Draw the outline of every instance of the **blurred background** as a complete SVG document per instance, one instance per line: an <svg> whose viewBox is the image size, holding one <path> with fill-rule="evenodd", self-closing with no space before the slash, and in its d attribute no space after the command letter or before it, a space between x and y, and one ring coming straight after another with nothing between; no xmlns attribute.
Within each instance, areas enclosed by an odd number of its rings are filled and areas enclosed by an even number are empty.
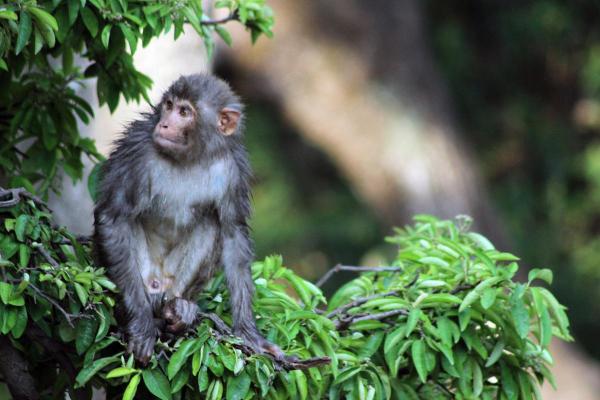
<svg viewBox="0 0 600 400"><path fill-rule="evenodd" d="M220 47L213 62L207 63L201 41L191 32L175 43L167 36L136 54L136 65L155 81L151 98L156 99L181 74L210 70L229 81L247 103L247 144L255 172L253 229L258 259L272 253L282 254L287 265L313 281L335 264L360 265L385 263L395 251L382 240L394 227L410 223L414 213L431 213L445 218L467 213L475 219L476 229L488 236L498 247L522 256L522 268L549 267L555 272L554 292L569 311L576 344L555 346L558 392L545 388L544 399L600 399L600 348L596 344L600 331L600 3L594 1L524 0L520 1L316 0L299 2L270 0L276 19L274 39L261 38L253 47L244 33L235 31L233 48ZM91 231L91 202L84 185L74 187L65 179L64 197L53 205L62 223L83 234ZM148 104L122 106L113 116L105 109L97 109L94 123L81 129L97 139L99 147L106 154L121 128ZM96 101L93 81L87 86L88 99ZM341 275L334 285L349 277Z"/></svg>

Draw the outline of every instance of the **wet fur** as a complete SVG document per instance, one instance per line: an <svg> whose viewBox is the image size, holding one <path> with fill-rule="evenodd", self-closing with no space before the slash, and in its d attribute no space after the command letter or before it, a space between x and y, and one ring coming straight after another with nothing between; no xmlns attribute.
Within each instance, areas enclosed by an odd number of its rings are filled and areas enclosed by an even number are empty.
<svg viewBox="0 0 600 400"><path fill-rule="evenodd" d="M108 268L108 274L120 289L119 316L125 327L131 350L145 362L152 351L157 333L153 319L161 316L161 307L168 300L179 297L193 301L219 265L223 266L231 296L235 332L259 347L267 343L257 331L251 307L253 288L250 269L253 253L247 222L250 212L250 197L249 182L251 173L246 152L241 141L241 123L234 135L224 136L216 131L217 112L225 106L243 110L239 99L224 82L209 75L193 75L177 80L163 97L174 96L188 100L196 106L198 117L192 149L185 154L171 154L155 145L151 135L160 118L160 105L140 120L133 122L120 139L102 168L98 199L95 210L95 242L98 262ZM160 293L150 293L145 283L157 270L173 277L172 285Z"/></svg>

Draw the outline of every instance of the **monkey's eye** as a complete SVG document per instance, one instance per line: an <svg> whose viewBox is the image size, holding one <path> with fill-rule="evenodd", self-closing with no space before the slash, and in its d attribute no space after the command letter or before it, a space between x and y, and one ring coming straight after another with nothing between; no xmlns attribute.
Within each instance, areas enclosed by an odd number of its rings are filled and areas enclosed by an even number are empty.
<svg viewBox="0 0 600 400"><path fill-rule="evenodd" d="M173 107L173 102L171 100L167 100L165 104L166 104L166 106L167 110L171 110Z"/></svg>
<svg viewBox="0 0 600 400"><path fill-rule="evenodd" d="M188 109L185 107L181 107L179 111L179 113L182 117L186 117L188 114Z"/></svg>

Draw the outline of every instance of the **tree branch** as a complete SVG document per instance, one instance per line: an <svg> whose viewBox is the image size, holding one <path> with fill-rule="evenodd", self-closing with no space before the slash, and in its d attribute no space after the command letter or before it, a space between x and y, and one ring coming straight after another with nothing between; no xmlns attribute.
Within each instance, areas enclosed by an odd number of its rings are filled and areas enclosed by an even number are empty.
<svg viewBox="0 0 600 400"><path fill-rule="evenodd" d="M59 267L59 263L54 259L52 257L48 251L44 248L42 244L39 244L35 243L31 245L33 246L32 247L36 249L42 256L52 267L57 268Z"/></svg>
<svg viewBox="0 0 600 400"><path fill-rule="evenodd" d="M52 356L69 378L69 383L71 390L71 395L77 400L86 400L86 395L85 390L81 389L74 389L73 384L77 375L77 371L69 358L66 354L66 348L59 342L49 337L35 324L29 324L29 325L25 333L28 338L34 342L40 344Z"/></svg>
<svg viewBox="0 0 600 400"><path fill-rule="evenodd" d="M6 208L11 207L19 203L24 200L30 200L34 201L37 205L51 211L47 204L38 197L30 193L24 188L20 187L20 188L5 189L0 186L0 199L8 198L5 200L0 200L0 204L0 208Z"/></svg>
<svg viewBox="0 0 600 400"><path fill-rule="evenodd" d="M13 347L7 336L0 335L0 372L14 400L38 400L40 396L35 387L35 381L31 374L26 360L20 352Z"/></svg>
<svg viewBox="0 0 600 400"><path fill-rule="evenodd" d="M398 295L398 291L392 291L384 293L376 294L369 296L357 298L351 302L341 306L333 310L333 311L326 315L327 318L332 318L339 314L345 313L347 311L355 307L357 307L371 300L384 297Z"/></svg>
<svg viewBox="0 0 600 400"><path fill-rule="evenodd" d="M317 281L316 286L321 287L326 281L330 279L332 275L338 272L342 271L365 272L381 272L386 271L397 272L402 271L402 267L392 266L381 266L377 267L363 266L350 266L338 264L329 270Z"/></svg>
<svg viewBox="0 0 600 400"><path fill-rule="evenodd" d="M203 20L199 23L202 25L208 26L212 25L216 25L223 24L230 21L234 20L238 20L239 18L237 11L235 11L231 13L226 17L219 19L211 19Z"/></svg>
<svg viewBox="0 0 600 400"><path fill-rule="evenodd" d="M70 327L74 328L74 325L72 321L73 314L67 313L64 308L60 307L62 306L52 298L47 295L41 290L31 283L30 284L29 282L28 287L34 290L39 296L43 298L49 302L64 315L65 318Z"/></svg>
<svg viewBox="0 0 600 400"><path fill-rule="evenodd" d="M338 319L335 323L336 330L344 330L350 325L357 322L371 320L382 320L393 316L400 315L404 315L406 316L410 313L404 309L397 309L393 310L375 314L359 315L353 315L346 318Z"/></svg>

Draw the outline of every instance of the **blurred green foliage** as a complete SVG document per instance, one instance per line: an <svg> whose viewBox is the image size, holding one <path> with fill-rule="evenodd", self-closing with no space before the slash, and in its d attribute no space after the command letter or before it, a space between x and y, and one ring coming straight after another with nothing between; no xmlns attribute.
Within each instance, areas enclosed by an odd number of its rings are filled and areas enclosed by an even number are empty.
<svg viewBox="0 0 600 400"><path fill-rule="evenodd" d="M548 266L557 272L557 296L570 307L575 336L596 356L600 357L596 339L600 333L600 235L600 31L600 6L597 2L545 0L514 2L491 2L469 1L458 3L429 1L427 12L436 55L448 82L469 143L479 156L483 170L516 249L528 264Z"/></svg>
<svg viewBox="0 0 600 400"><path fill-rule="evenodd" d="M483 236L469 230L469 220L441 221L429 216L417 216L415 225L399 230L388 240L400 247L390 270L368 272L342 286L328 300L319 288L283 266L281 257L272 256L251 266L256 290L255 309L259 329L288 354L304 359L314 356L329 356L330 364L305 370L284 371L269 357L253 353L240 339L229 335L212 318L204 318L194 330L179 338L159 340L149 366L142 368L128 355L113 316L115 285L105 276L103 268L92 265L89 246L82 244L65 229L54 227L49 212L29 195L1 193L3 201L21 197L19 204L0 208L0 332L25 356L32 372L42 399L61 399L67 391L71 398L91 397L92 386L105 387L108 397L130 400L138 394L150 394L162 400L204 398L211 399L386 399L541 399L538 388L546 380L553 381L549 366L553 363L548 347L553 337L570 340L569 323L563 308L546 288L532 285L535 279L552 284L551 270L531 270L527 284L512 281L518 269L517 256L499 251ZM217 275L203 291L198 302L202 310L231 325L229 298L223 275Z"/></svg>
<svg viewBox="0 0 600 400"><path fill-rule="evenodd" d="M284 254L289 261L303 276L316 277L323 273L335 263L354 263L362 258L368 250L380 245L380 239L383 233L379 231L375 216L356 198L327 157L305 142L294 130L279 119L280 114L272 112L274 105L256 102L250 104L247 111L246 143L255 175L255 181L253 187L254 213L251 223L258 257L263 257L274 252Z"/></svg>

